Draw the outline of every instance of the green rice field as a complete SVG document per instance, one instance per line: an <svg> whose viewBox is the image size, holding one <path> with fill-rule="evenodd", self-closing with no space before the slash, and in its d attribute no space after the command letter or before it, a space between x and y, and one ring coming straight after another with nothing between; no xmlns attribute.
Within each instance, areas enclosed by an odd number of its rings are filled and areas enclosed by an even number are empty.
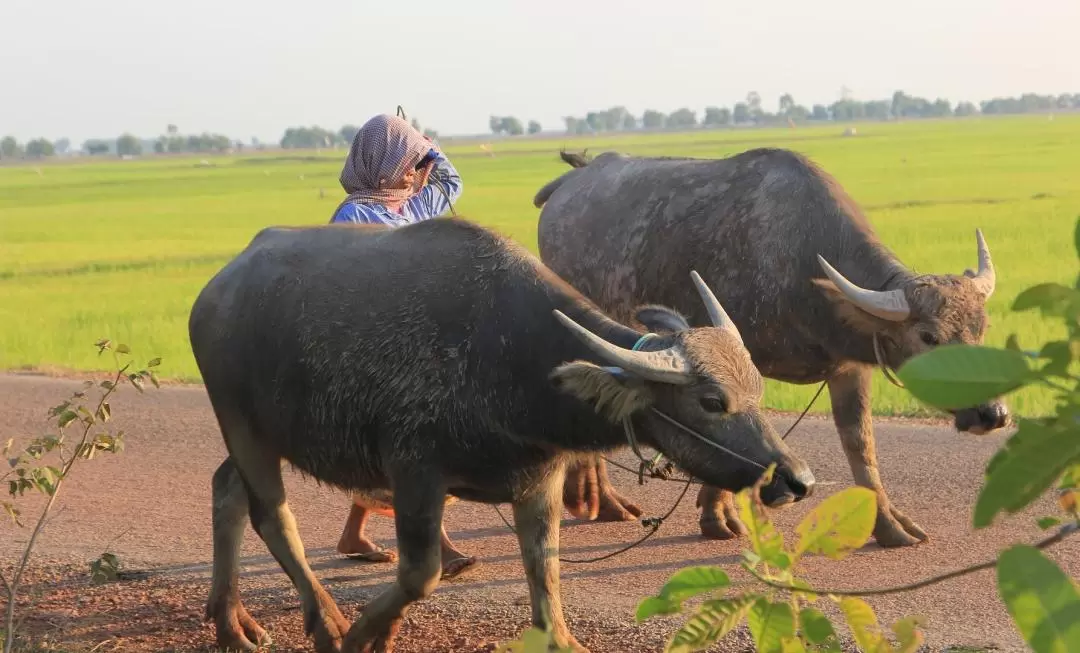
<svg viewBox="0 0 1080 653"><path fill-rule="evenodd" d="M91 343L103 337L131 344L136 353L163 357L162 376L188 380L199 378L186 336L187 311L203 284L265 225L325 223L343 194L337 180L345 151L256 154L209 158L195 157L0 166L0 368L89 369L104 367ZM989 343L1000 344L1013 332L1029 348L1063 334L1033 314L1011 314L1007 308L1021 289L1043 281L1073 282L1078 274L1072 231L1080 210L1080 115L859 124L856 137L842 137L843 125L766 130L727 130L596 138L545 138L490 142L490 154L476 141L443 143L466 183L457 209L462 215L506 233L535 251L537 209L530 203L539 187L568 168L558 158L558 149L616 150L635 154L722 157L762 145L788 147L807 154L834 174L865 210L881 237L907 264L922 272L959 272L976 265L975 227L984 229L998 272L998 288L990 303ZM917 414L921 407L902 391L887 385L878 373L873 406L878 414ZM769 383L765 397L768 407L801 411L816 388ZM1015 411L1031 415L1049 410L1050 395L1029 389L1011 399ZM824 396L814 410L829 409Z"/></svg>

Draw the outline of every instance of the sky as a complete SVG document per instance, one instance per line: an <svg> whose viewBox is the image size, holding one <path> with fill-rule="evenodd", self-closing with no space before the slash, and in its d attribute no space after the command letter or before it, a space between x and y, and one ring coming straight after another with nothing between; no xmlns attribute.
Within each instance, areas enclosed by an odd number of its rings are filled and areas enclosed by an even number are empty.
<svg viewBox="0 0 1080 653"><path fill-rule="evenodd" d="M671 1L549 0L527 3L504 0L414 0L407 2L320 0L271 5L274 0L0 0L0 136L70 138L73 143L130 132L147 139L163 133L170 122L183 133L218 132L239 140L278 141L287 126L361 124L376 113L393 113L399 103L425 126L446 134L483 133L491 115L512 115L559 130L564 116L621 105L638 115L647 107L667 112L686 106L701 113L706 105L730 106L757 90L766 109L775 111L778 97L787 92L803 105L835 102L845 86L857 100L887 98L897 89L924 97L975 101L1024 93L1080 93L1080 55L1076 50L1079 0L908 0L886 3L863 0Z"/></svg>

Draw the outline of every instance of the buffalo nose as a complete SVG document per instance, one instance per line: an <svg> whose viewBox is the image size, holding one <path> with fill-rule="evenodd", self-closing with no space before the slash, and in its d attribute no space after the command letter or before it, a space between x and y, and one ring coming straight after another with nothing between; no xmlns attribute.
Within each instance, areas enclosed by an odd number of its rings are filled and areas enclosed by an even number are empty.
<svg viewBox="0 0 1080 653"><path fill-rule="evenodd" d="M786 481L793 494L799 499L809 498L812 495L816 484L816 480L809 468L794 470L786 475Z"/></svg>
<svg viewBox="0 0 1080 653"><path fill-rule="evenodd" d="M996 403L978 408L978 415L981 423L987 426L991 430L1006 427L1009 422L1009 411L1006 405L1002 403Z"/></svg>

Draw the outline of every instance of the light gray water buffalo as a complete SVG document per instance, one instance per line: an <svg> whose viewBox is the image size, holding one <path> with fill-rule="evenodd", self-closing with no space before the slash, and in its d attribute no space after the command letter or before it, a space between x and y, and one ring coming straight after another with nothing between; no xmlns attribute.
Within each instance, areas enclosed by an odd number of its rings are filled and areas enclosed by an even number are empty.
<svg viewBox="0 0 1080 653"><path fill-rule="evenodd" d="M647 306L638 319L679 327L657 339L615 322L526 251L487 230L451 217L394 229L363 225L266 229L209 281L193 305L189 322L190 342L229 453L212 482L214 566L206 616L214 621L220 647L251 650L267 635L242 606L238 589L239 554L246 515L300 594L305 627L319 651L389 651L408 605L433 593L440 576L440 526L447 496L487 503L511 502L531 598L533 624L553 632L558 643L580 648L563 622L557 560L560 495L566 464L577 455L624 447L632 432L698 478L734 491L754 483L770 463L778 464L773 480L761 490L764 503L779 506L807 497L815 483L808 467L791 453L758 411L763 382L730 319L698 276L686 274L713 326L692 329L672 310ZM348 623L311 571L285 496L281 469L284 461L321 482L349 491L390 490L400 555L396 583L368 603L356 623Z"/></svg>
<svg viewBox="0 0 1080 653"><path fill-rule="evenodd" d="M879 512L873 535L882 546L903 546L927 539L925 532L890 503L879 475L871 422L871 377L875 363L887 369L942 343L980 343L987 325L985 303L995 287L995 271L982 234L977 232L978 269L959 275L921 275L909 269L881 243L857 205L832 177L802 156L783 149L757 149L719 160L629 157L608 151L588 162L578 155L562 155L574 168L543 187L533 202L541 211L538 230L540 256L546 265L616 319L632 325L633 307L645 302L665 303L688 316L691 324L701 324L706 315L682 281L691 269L697 269L717 293L742 332L754 362L765 377L800 384L828 381L835 424L857 484L877 491ZM606 520L632 519L641 512L612 489L601 460L570 467L564 499L578 516ZM729 495L705 486L698 496L703 535L726 540L744 532ZM1007 425L1009 412L1002 401L955 412L955 426L959 431L988 432Z"/></svg>

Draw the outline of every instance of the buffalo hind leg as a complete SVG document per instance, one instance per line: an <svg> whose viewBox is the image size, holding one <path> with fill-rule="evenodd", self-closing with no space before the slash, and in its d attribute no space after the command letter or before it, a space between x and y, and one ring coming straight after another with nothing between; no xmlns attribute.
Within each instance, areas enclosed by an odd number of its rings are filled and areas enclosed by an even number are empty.
<svg viewBox="0 0 1080 653"><path fill-rule="evenodd" d="M306 634L313 637L316 651L320 653L337 652L349 625L330 596L321 585L308 565L295 520L287 503L281 470L281 459L268 453L260 444L243 420L222 425L231 456L235 461L247 493L252 526L292 582L300 597Z"/></svg>
<svg viewBox="0 0 1080 653"><path fill-rule="evenodd" d="M871 413L871 380L873 368L863 365L854 365L840 372L829 381L829 387L834 419L856 483L874 491L877 496L877 517L873 533L876 540L883 547L910 546L929 539L927 534L916 524L892 505L881 482L876 454Z"/></svg>
<svg viewBox="0 0 1080 653"><path fill-rule="evenodd" d="M399 562L396 582L366 605L361 614L348 631L342 647L342 653L389 653L393 651L395 638L409 605L431 595L439 584L442 567L440 536L446 489L436 480L415 481L424 478L424 474L414 473L395 475L410 482L397 483L394 495L394 514L399 553Z"/></svg>
<svg viewBox="0 0 1080 653"><path fill-rule="evenodd" d="M240 551L245 527L247 523L248 501L242 480L232 459L227 457L212 477L213 566L211 590L206 607L206 619L214 621L218 648L231 651L255 651L258 647L270 644L270 637L249 615L241 602L238 586Z"/></svg>
<svg viewBox="0 0 1080 653"><path fill-rule="evenodd" d="M732 492L707 485L702 485L697 498L696 504L701 510L699 521L699 527L703 536L709 539L722 540L736 539L748 532L740 518L734 503L734 496Z"/></svg>
<svg viewBox="0 0 1080 653"><path fill-rule="evenodd" d="M560 508L558 494L562 474L549 478L545 484L535 489L534 493L513 504L513 516L530 594L533 625L554 635L555 645L560 648L569 647L576 651L588 653L571 634L565 622L561 601L559 570L559 522Z"/></svg>
<svg viewBox="0 0 1080 653"><path fill-rule="evenodd" d="M623 521L632 521L644 514L640 507L620 495L614 488L608 476L606 462L597 455L582 461L575 462L570 465L563 488L563 503L571 514L580 519L606 522Z"/></svg>

